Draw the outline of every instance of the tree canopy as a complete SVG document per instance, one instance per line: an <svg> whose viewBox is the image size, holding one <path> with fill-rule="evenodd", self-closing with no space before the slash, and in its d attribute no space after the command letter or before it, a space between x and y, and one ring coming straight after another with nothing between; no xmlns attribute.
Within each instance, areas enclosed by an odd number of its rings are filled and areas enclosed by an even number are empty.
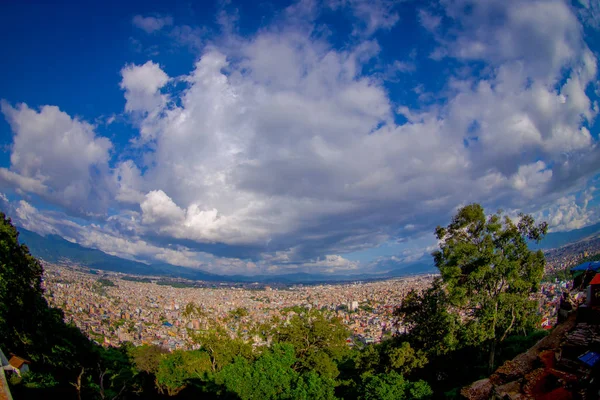
<svg viewBox="0 0 600 400"><path fill-rule="evenodd" d="M528 247L528 241L540 241L547 232L547 223L536 224L531 216L520 213L514 221L500 211L487 216L480 204L472 204L461 208L446 227L437 226L435 233L440 247L433 254L435 264L440 272L440 277L429 290L423 293L410 293L397 313L414 329L412 335L425 347L439 353L467 345L476 346L489 345L489 368L493 369L496 345L506 339L511 333L519 331L525 333L535 327L536 318L536 303L530 297L538 288L544 272L545 258L541 251L531 251Z"/></svg>

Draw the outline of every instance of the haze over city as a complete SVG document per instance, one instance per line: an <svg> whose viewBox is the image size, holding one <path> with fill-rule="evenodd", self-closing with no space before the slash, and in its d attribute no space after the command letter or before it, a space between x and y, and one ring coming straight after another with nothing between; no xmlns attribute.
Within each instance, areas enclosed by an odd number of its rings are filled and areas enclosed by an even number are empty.
<svg viewBox="0 0 600 400"><path fill-rule="evenodd" d="M513 216L523 211L549 223L550 231L568 231L598 223L598 174L600 170L598 60L600 9L598 1L393 1L332 0L262 3L230 1L168 4L164 2L105 2L72 7L14 2L2 5L3 61L0 65L1 137L0 172L1 206L17 225L43 235L56 234L69 241L127 259L197 268L213 273L253 275L304 272L350 276L363 273L380 274L419 262L432 263L430 252L435 249L434 226L447 223L459 207L476 201L490 211L501 208Z"/></svg>

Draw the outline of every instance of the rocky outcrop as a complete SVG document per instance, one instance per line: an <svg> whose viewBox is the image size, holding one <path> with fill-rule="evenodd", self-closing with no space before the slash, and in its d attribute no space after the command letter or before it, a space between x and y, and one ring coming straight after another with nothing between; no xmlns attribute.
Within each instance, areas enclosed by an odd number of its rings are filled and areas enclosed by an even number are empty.
<svg viewBox="0 0 600 400"><path fill-rule="evenodd" d="M508 361L495 371L489 378L477 381L462 389L461 395L470 400L507 399L511 400L540 399L564 400L588 397L591 370L577 358L587 350L596 349L600 344L600 313L591 317L594 322L590 323L589 316L590 310L586 310L587 316L584 321L574 313L569 315L566 321L559 325L548 335L527 351Z"/></svg>

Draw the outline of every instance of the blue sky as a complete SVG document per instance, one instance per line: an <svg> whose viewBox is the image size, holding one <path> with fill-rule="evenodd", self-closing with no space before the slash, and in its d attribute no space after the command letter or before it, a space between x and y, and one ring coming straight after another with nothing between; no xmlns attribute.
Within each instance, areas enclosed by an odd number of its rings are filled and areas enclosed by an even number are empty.
<svg viewBox="0 0 600 400"><path fill-rule="evenodd" d="M599 222L598 177L600 172L598 52L600 48L600 3L596 0L561 1L451 0L434 1L340 0L285 2L231 2L126 2L41 4L17 2L4 5L1 20L3 59L0 65L0 144L0 187L2 207L19 225L42 234L56 233L71 241L129 259L169 263L221 273L263 274L304 271L347 275L399 270L414 262L430 262L434 226L447 223L458 206L480 201L489 210L503 209L513 215L524 211L549 222L552 231L571 230Z"/></svg>

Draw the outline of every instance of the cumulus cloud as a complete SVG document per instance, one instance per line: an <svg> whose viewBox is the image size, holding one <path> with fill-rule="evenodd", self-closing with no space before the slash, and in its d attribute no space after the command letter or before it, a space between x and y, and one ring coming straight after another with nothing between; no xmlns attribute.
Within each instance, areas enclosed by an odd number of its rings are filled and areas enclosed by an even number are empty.
<svg viewBox="0 0 600 400"><path fill-rule="evenodd" d="M231 47L206 51L187 78L190 87L181 94L181 106L169 109L157 123L157 146L148 175L168 196L173 225L168 231L172 236L233 244L269 241L271 246L287 246L291 237L302 238L299 249L313 247L317 240L340 249L354 247L352 236L361 237L363 230L383 239L399 224L405 225L455 206L468 194L472 201L485 201L493 205L507 201L512 205L524 205L526 201L552 196L562 175L579 175L564 158L596 154L593 138L583 123L595 117L585 89L596 75L596 61L580 36L579 24L569 8L557 2L528 4L519 14L501 1L492 5L471 4L475 14L486 20L499 15L507 22L487 30L475 25L474 16L459 12L466 4L448 3L445 13L463 27L447 45L450 55L461 60L482 59L495 68L480 80L451 78L446 106L417 112L420 116L403 125L394 125L391 103L383 83L369 78L362 69L379 50L366 42L346 50L335 50L324 39L312 38L296 26L288 30L264 31ZM554 18L559 27L551 32L551 42L533 56L523 37L547 38L546 21L537 14ZM490 47L498 38L518 45L516 49L503 48L497 56ZM566 81L556 88L565 67L570 67ZM562 181L559 190L568 190L568 184ZM542 72L536 63L550 66Z"/></svg>
<svg viewBox="0 0 600 400"><path fill-rule="evenodd" d="M600 220L600 216L596 207L590 206L590 202L594 197L594 193L598 190L593 185L578 193L562 197L546 208L536 213L535 217L548 221L550 232L561 231L567 231L581 228L596 223Z"/></svg>
<svg viewBox="0 0 600 400"><path fill-rule="evenodd" d="M540 76L550 79L564 67L577 59L583 45L579 21L567 3L561 0L506 1L498 0L483 1L465 0L443 1L445 15L454 21L461 29L446 33L446 37L438 36L439 40L451 56L467 60L484 60L497 63L518 59L522 59L528 74L535 77Z"/></svg>
<svg viewBox="0 0 600 400"><path fill-rule="evenodd" d="M132 20L132 24L136 27L143 30L147 33L152 33L160 30L166 26L169 26L173 24L173 20L171 16L149 16L135 15Z"/></svg>
<svg viewBox="0 0 600 400"><path fill-rule="evenodd" d="M583 39L581 25L572 8L558 0L521 2L456 0L442 2L438 8L419 11L420 21L438 45L435 58L452 58L443 90L436 93L436 101L411 104L393 96L380 74L373 74L373 65L382 63L382 47L371 35L394 26L399 18L390 2L381 1L369 7L362 1L332 2L329 8L352 10L361 30L343 47L333 46L327 35L316 34L317 3L304 0L282 15L289 23L278 22L244 38L226 28L222 37L205 46L189 74L171 78L156 62L126 65L121 71L126 113L140 131L133 145L143 154L134 160L124 157L108 168L110 141L94 134L94 127L51 108L38 113L25 107L29 117L18 119L22 108L2 107L15 133L10 169L0 169L0 177L6 185L46 196L68 206L69 192L51 165L60 157L89 173L66 175L65 182L88 182L91 172L99 170L117 213L95 230L124 241L98 236L94 243L118 254L142 254L140 242L163 249L158 242L184 246L193 261L198 254L224 270L245 272L302 270L345 271L392 268L390 263L417 262L424 254L422 250L397 255L370 267L344 258L343 254L397 240L399 235L418 238L449 218L458 205L477 201L492 209L503 208L542 213L556 229L569 229L593 222L595 213L572 195L600 170L597 132L591 132L598 111L588 89L597 81L597 59ZM212 245L229 246L244 255L223 259L201 253ZM66 154L58 145L68 129L83 138ZM415 65L392 59L383 69L418 73ZM59 115L65 129L40 128L49 115ZM22 154L28 146L16 143L26 136L31 143L39 137L45 145ZM163 260L177 255L152 249L142 253ZM168 85L174 81L186 83L184 89L167 94ZM80 191L81 201L97 196L91 189ZM406 117L406 123L397 123L398 114ZM49 162L50 169L38 167ZM428 90L420 86L418 95Z"/></svg>
<svg viewBox="0 0 600 400"><path fill-rule="evenodd" d="M40 195L75 212L88 215L102 213L110 200L112 186L108 176L109 172L108 164L112 144L109 139L96 135L94 126L84 121L73 118L55 106L44 106L38 111L30 108L25 104L20 104L14 107L3 100L1 107L2 112L9 123L14 134L11 150L10 169L0 168L0 179L24 192Z"/></svg>
<svg viewBox="0 0 600 400"><path fill-rule="evenodd" d="M122 79L120 86L125 92L126 103L125 110L129 112L136 111L148 112L164 106L166 97L160 94L159 90L168 82L169 78L162 70L158 64L149 61L142 65L127 65L121 71Z"/></svg>

